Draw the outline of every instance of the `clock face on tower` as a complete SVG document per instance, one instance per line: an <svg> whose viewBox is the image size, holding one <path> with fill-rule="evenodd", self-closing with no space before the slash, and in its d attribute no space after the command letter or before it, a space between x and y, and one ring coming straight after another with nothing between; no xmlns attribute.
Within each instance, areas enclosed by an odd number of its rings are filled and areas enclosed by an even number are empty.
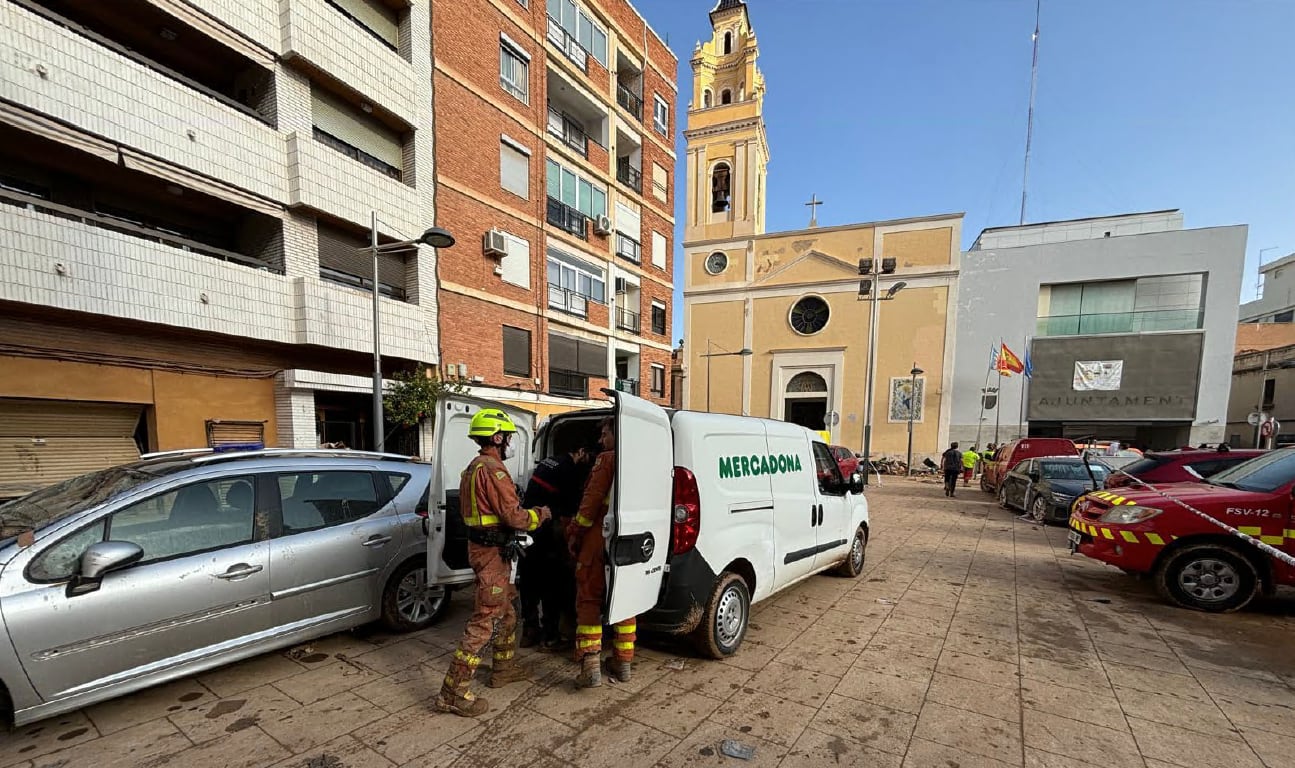
<svg viewBox="0 0 1295 768"><path fill-rule="evenodd" d="M708 273L712 275L718 275L726 270L728 263L728 259L727 255L721 252L716 252L709 255L705 262L705 268Z"/></svg>

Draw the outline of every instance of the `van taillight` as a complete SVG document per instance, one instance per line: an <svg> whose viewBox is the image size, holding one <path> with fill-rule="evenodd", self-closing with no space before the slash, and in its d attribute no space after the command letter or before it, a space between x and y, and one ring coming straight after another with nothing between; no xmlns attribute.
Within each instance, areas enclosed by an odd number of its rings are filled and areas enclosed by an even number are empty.
<svg viewBox="0 0 1295 768"><path fill-rule="evenodd" d="M697 482L692 472L682 467L675 467L673 477L671 554L676 555L687 553L695 547L700 529L700 500Z"/></svg>

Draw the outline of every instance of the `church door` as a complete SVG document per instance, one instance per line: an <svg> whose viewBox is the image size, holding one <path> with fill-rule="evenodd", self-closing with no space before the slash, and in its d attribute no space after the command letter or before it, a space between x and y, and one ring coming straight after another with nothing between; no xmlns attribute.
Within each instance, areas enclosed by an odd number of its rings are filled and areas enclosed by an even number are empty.
<svg viewBox="0 0 1295 768"><path fill-rule="evenodd" d="M791 378L787 385L784 397L783 420L817 431L825 429L825 417L828 411L828 388L826 380L820 374L810 371L802 371Z"/></svg>

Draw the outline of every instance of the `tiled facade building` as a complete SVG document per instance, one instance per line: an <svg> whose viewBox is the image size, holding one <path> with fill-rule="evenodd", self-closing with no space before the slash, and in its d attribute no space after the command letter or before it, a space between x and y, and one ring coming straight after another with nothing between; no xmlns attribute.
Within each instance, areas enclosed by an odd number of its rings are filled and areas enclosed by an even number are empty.
<svg viewBox="0 0 1295 768"><path fill-rule="evenodd" d="M311 448L323 440L371 448L369 382L372 360L370 221L376 211L382 243L415 237L435 221L433 178L431 0L0 0L0 485L41 485L140 451L190 448L231 441ZM385 371L439 361L435 251L424 248L383 257L379 270ZM415 452L419 435L389 428L386 449Z"/></svg>
<svg viewBox="0 0 1295 768"><path fill-rule="evenodd" d="M602 389L616 387L665 404L669 402L670 337L676 117L676 57L626 0L433 0L436 203L439 223L453 232L459 242L440 262L441 351L444 371L471 385L475 394L514 403L544 415L605 400Z"/></svg>

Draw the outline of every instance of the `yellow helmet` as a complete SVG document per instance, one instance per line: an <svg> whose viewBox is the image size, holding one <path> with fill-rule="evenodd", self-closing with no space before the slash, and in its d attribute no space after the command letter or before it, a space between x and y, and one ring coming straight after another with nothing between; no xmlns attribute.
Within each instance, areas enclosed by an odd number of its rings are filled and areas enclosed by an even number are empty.
<svg viewBox="0 0 1295 768"><path fill-rule="evenodd" d="M473 416L470 426L469 437L490 437L500 432L509 433L516 433L516 428L509 416L501 410L488 408L481 410Z"/></svg>

